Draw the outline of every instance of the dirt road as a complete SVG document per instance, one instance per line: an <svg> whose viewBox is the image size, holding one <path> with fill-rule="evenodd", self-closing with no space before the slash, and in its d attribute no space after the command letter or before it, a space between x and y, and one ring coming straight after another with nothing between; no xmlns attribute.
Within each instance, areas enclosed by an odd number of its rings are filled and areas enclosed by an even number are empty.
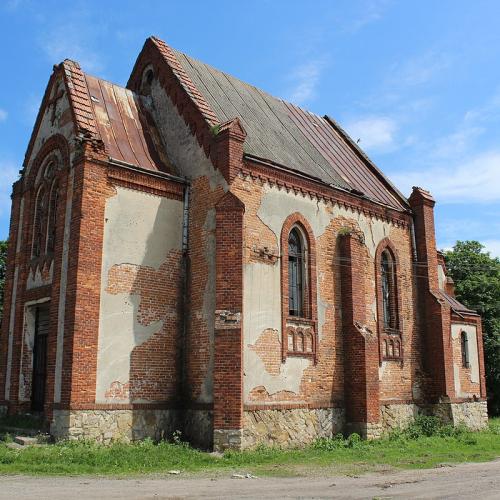
<svg viewBox="0 0 500 500"><path fill-rule="evenodd" d="M219 498L342 498L349 499L430 498L471 499L500 499L500 459L495 462L449 466L427 470L374 473L353 477L340 476L322 477L231 479L231 474L202 478L177 476L159 477L140 477L124 479L85 477L49 477L39 478L23 476L0 476L0 498L19 500L24 499L44 500L75 499L80 500L109 498L114 499Z"/></svg>

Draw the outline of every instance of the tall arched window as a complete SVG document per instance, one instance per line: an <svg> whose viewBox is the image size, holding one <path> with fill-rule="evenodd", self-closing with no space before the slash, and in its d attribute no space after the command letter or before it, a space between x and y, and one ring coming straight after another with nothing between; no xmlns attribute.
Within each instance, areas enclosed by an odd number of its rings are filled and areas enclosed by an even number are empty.
<svg viewBox="0 0 500 500"><path fill-rule="evenodd" d="M317 285L316 262L316 250L314 234L307 219L299 213L295 212L286 218L282 227L280 240L281 258L281 297L282 315L281 319L282 333L282 361L285 362L288 356L305 357L317 362Z"/></svg>
<svg viewBox="0 0 500 500"><path fill-rule="evenodd" d="M380 263L381 269L381 282L383 323L385 329L397 329L397 302L395 280L395 262L388 250L384 250L381 255Z"/></svg>
<svg viewBox="0 0 500 500"><path fill-rule="evenodd" d="M44 188L40 187L36 198L33 234L32 257L38 257L41 255L45 240L44 239L47 198L47 194Z"/></svg>
<svg viewBox="0 0 500 500"><path fill-rule="evenodd" d="M57 179L53 184L51 190L49 205L48 210L49 208L47 231L47 253L52 253L55 248L55 243L56 225L57 209L58 199L59 193Z"/></svg>
<svg viewBox="0 0 500 500"><path fill-rule="evenodd" d="M307 281L305 261L306 263L304 240L298 228L294 227L289 233L288 242L288 286L289 292L288 296L289 302L289 316L304 317L304 301L306 293L305 286Z"/></svg>
<svg viewBox="0 0 500 500"><path fill-rule="evenodd" d="M468 340L467 333L463 331L461 333L461 348L462 366L465 368L469 368L469 357Z"/></svg>
<svg viewBox="0 0 500 500"><path fill-rule="evenodd" d="M379 345L380 363L385 360L402 361L404 357L403 348L404 345L402 327L400 319L401 301L399 295L398 278L397 274L398 268L397 254L393 244L387 237L380 242L376 252L375 265L377 284L377 324L379 339Z"/></svg>

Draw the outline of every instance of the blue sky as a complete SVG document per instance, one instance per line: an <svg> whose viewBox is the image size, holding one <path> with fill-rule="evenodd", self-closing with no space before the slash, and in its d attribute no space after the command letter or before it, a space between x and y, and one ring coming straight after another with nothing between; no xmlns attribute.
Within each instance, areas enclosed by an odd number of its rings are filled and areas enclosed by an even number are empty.
<svg viewBox="0 0 500 500"><path fill-rule="evenodd" d="M146 1L61 1L1 0L0 5L0 37L2 76L0 83L0 240L8 235L11 184L17 176L52 65L67 57L79 61L85 71L124 85L145 39L153 34L190 55L321 115L328 114L338 120L407 196L415 184L431 190L436 199L436 229L439 248L451 247L457 239L478 239L495 255L500 256L500 63L500 1L393 1L389 0L309 1Z"/></svg>

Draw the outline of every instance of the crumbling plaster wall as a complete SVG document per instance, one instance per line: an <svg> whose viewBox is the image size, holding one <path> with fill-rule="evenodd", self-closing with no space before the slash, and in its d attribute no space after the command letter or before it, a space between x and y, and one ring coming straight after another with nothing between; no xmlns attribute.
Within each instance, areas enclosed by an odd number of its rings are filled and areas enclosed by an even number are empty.
<svg viewBox="0 0 500 500"><path fill-rule="evenodd" d="M376 332L375 266L374 261L377 245L387 236L397 248L400 262L400 292L402 296L402 319L405 362L384 362L380 368L381 399L413 398L412 388L418 388L416 372L419 365L418 344L414 330L414 295L411 258L411 240L408 230L352 210L250 179L239 177L232 188L245 204L244 325L244 391L245 403L329 402L343 400L343 357L340 297L340 266L349 264L340 261L336 244L339 230L347 227L362 235L371 262L362 278L366 281L366 320L368 328ZM294 212L299 212L308 220L314 234L317 255L318 357L317 366L310 358L288 357L285 363L281 363L281 341L280 234L285 219Z"/></svg>
<svg viewBox="0 0 500 500"><path fill-rule="evenodd" d="M198 403L211 403L213 398L214 329L215 325L215 253L216 249L215 234L215 207L217 202L228 189L225 179L214 167L160 82L155 78L151 85L151 95L143 99L154 120L158 129L170 162L176 168L176 173L189 179L191 183L189 206L189 264L190 268L188 288L190 297L187 336L186 379L187 398Z"/></svg>
<svg viewBox="0 0 500 500"><path fill-rule="evenodd" d="M182 202L117 186L115 196L108 198L106 202L102 268L96 402L111 402L130 403L164 400L175 392L176 356L176 347L178 316L177 312L182 234Z"/></svg>
<svg viewBox="0 0 500 500"><path fill-rule="evenodd" d="M464 323L451 324L451 331L453 355L454 377L455 389L456 397L465 398L476 396L480 397L480 382L479 359L477 344L477 330L475 325ZM468 368L462 366L461 332L465 332L468 338L469 366Z"/></svg>

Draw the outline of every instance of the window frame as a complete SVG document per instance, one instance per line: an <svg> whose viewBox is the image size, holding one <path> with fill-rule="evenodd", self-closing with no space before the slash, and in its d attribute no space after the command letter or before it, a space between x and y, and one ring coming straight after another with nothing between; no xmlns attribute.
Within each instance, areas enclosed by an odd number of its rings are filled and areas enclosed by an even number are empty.
<svg viewBox="0 0 500 500"><path fill-rule="evenodd" d="M289 356L310 357L317 363L317 285L315 240L312 229L306 219L300 213L296 212L287 217L282 227L280 244L281 252L281 288L282 310L282 363ZM289 236L294 229L298 232L303 246L303 280L302 315L290 315L289 290ZM311 349L298 349L298 340L301 334L311 339ZM293 344L293 349L289 349L289 336L291 336Z"/></svg>
<svg viewBox="0 0 500 500"><path fill-rule="evenodd" d="M379 340L379 361L380 365L384 361L398 361L403 362L404 357L401 321L401 298L398 279L399 261L397 252L393 244L388 238L384 238L378 245L375 258L376 293L377 315L377 325ZM392 266L392 274L387 285L391 288L388 290L389 296L389 312L393 316L388 318L389 324L386 323L386 307L384 295L384 282L385 280L382 263L385 255L388 257L389 266Z"/></svg>

